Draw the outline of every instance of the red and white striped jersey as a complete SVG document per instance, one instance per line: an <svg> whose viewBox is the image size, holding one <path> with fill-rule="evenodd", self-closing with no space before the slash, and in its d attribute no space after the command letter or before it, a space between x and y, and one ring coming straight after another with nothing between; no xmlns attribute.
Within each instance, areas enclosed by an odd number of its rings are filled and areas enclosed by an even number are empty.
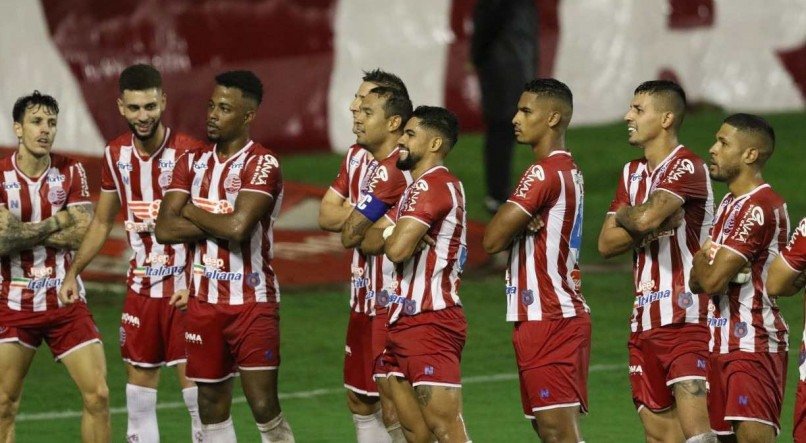
<svg viewBox="0 0 806 443"><path fill-rule="evenodd" d="M794 271L800 273L806 271L806 218L803 218L795 229L791 239L787 245L781 252L781 256L785 264L789 266ZM799 362L800 381L806 381L806 327L803 332L800 350Z"/></svg>
<svg viewBox="0 0 806 443"><path fill-rule="evenodd" d="M634 250L633 261L635 296L631 325L631 332L640 332L667 325L688 323L707 324L708 294L693 294L689 288L689 278L693 256L706 239L713 220L713 194L706 164L692 152L680 144L651 172L646 159L634 160L624 166L622 176L608 213L613 214L623 206L637 206L646 202L653 192L668 192L682 200L685 217L681 225L675 229L655 233L647 237L643 243Z"/></svg>
<svg viewBox="0 0 806 443"><path fill-rule="evenodd" d="M435 246L428 246L416 253L408 260L395 266L395 275L397 286L395 293L389 294L389 324L393 323L402 315L412 316L426 311L434 311L461 305L458 292L461 281L461 273L467 257L466 236L467 227L464 189L462 183L443 166L436 166L426 171L404 191L397 207L388 214L395 221L405 218L410 218L429 227L427 234L435 240Z"/></svg>
<svg viewBox="0 0 806 443"><path fill-rule="evenodd" d="M173 170L180 156L190 150L202 149L204 145L199 141L187 135L166 129L165 139L161 147L150 156L143 158L134 145L134 135L126 133L111 141L105 149L102 171L102 192L116 192L121 203L127 240L133 252L130 260L127 276L127 285L132 293L153 298L170 297L177 291L188 287L189 270L186 266L188 259L188 249L184 244L164 245L158 243L154 234L154 226L164 191L171 182Z"/></svg>
<svg viewBox="0 0 806 443"><path fill-rule="evenodd" d="M405 190L412 182L410 171L401 171L396 165L399 155L399 151L396 147L385 159L381 160L369 181L367 193L386 204L390 208L396 206ZM379 311L384 312L387 308L388 296L395 284L394 272L395 264L388 259L382 252L381 254L367 257L367 274L369 278L367 297L370 301L371 310L369 314L374 315Z"/></svg>
<svg viewBox="0 0 806 443"><path fill-rule="evenodd" d="M550 155L529 167L522 176L518 185L508 200L524 211L530 218L539 215L545 223L544 227L535 233L528 233L515 238L509 252L508 268L506 273L507 321L555 320L588 314L589 310L581 291L581 279L578 264L578 260L582 237L583 207L583 176L568 151L554 151Z"/></svg>
<svg viewBox="0 0 806 443"><path fill-rule="evenodd" d="M711 240L716 248L726 248L746 259L750 266L751 280L743 284L729 283L726 293L717 296L717 304L710 322L712 332L711 351L723 354L736 351L751 352L783 352L788 350L788 327L774 299L766 294L765 281L768 269L773 260L786 245L789 222L785 201L767 184L762 184L749 193L740 196L726 195L719 206L716 220L711 233Z"/></svg>
<svg viewBox="0 0 806 443"><path fill-rule="evenodd" d="M258 192L272 197L272 205L265 215L260 219L249 239L239 243L212 237L194 244L193 261L193 294L203 301L216 304L237 305L259 302L279 303L280 299L278 282L271 265L273 254L273 225L279 213L283 194L283 185L279 162L272 151L250 140L242 149L224 161L220 161L215 151L215 147L189 152L180 159L174 171L172 182L167 192L184 192L189 194L193 204L206 211L219 214L232 212L238 194L242 192Z"/></svg>
<svg viewBox="0 0 806 443"><path fill-rule="evenodd" d="M370 153L360 145L356 144L350 147L343 160L338 174L329 188L355 206L367 190L372 173L378 164ZM371 314L373 310L373 302L367 299L367 294L369 283L367 264L367 256L361 252L358 248L354 248L350 267L351 273L351 281L350 306L351 310L362 313Z"/></svg>
<svg viewBox="0 0 806 443"><path fill-rule="evenodd" d="M86 172L81 163L57 154L50 154L50 167L38 178L30 178L17 167L16 153L0 159L0 170L2 185L0 192L0 205L8 210L22 222L39 222L47 219L66 207L79 204L91 204ZM56 295L74 255L72 251L37 245L30 249L18 251L0 257L0 305L3 309L3 321L7 327L18 321L23 322L29 321L40 312L62 307ZM80 297L84 299L83 283L78 279ZM12 314L8 311L18 311Z"/></svg>

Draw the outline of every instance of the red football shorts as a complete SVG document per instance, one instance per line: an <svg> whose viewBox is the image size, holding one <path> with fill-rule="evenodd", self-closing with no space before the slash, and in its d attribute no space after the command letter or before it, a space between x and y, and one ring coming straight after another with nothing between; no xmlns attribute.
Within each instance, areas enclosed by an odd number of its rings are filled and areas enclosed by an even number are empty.
<svg viewBox="0 0 806 443"><path fill-rule="evenodd" d="M534 413L545 410L567 407L579 407L581 412L587 412L587 382L590 356L591 338L591 322L588 314L554 321L524 321L515 323L512 337L519 373L521 397L524 414L529 419L534 419Z"/></svg>
<svg viewBox="0 0 806 443"><path fill-rule="evenodd" d="M347 329L343 373L344 387L358 394L370 396L378 396L378 389L373 377L374 358L372 352L372 340L373 318L367 314L351 311Z"/></svg>
<svg viewBox="0 0 806 443"><path fill-rule="evenodd" d="M733 434L730 422L737 421L754 421L769 425L776 430L777 435L780 431L779 419L783 401L786 376L787 353L765 353L734 352L727 354L713 354L711 361L712 369L709 373L709 386L708 405L711 428L719 434Z"/></svg>
<svg viewBox="0 0 806 443"><path fill-rule="evenodd" d="M170 297L153 298L136 294L130 291L125 299L120 324L120 341L121 355L124 361L132 365L147 368L165 365L172 366L176 364L186 362L184 331L184 319L185 313L169 305Z"/></svg>
<svg viewBox="0 0 806 443"><path fill-rule="evenodd" d="M631 384L634 404L639 411L643 406L654 412L666 410L673 405L672 385L678 381L689 380L706 380L708 371L710 331L707 326L696 324L675 324L631 334L628 342L629 364L629 376Z"/></svg>
<svg viewBox="0 0 806 443"><path fill-rule="evenodd" d="M793 425L794 425L793 436L795 443L806 443L806 383L802 380L798 382Z"/></svg>
<svg viewBox="0 0 806 443"><path fill-rule="evenodd" d="M7 342L15 342L32 349L37 349L41 344L43 340L47 343L56 361L60 360L72 352L93 343L101 343L100 335L89 310L85 302L77 302L61 308L42 312L36 326L9 327L0 325L0 343Z"/></svg>
<svg viewBox="0 0 806 443"><path fill-rule="evenodd" d="M386 377L389 369L383 364L383 356L387 341L388 330L387 326L388 316L388 309L384 308L377 308L376 313L372 321L372 344L373 366L373 378Z"/></svg>
<svg viewBox="0 0 806 443"><path fill-rule="evenodd" d="M187 377L194 381L211 383L223 381L235 375L237 370L274 370L278 368L280 361L279 305L275 303L251 303L243 305L222 305L207 303L191 297L185 320L185 343L187 354Z"/></svg>
<svg viewBox="0 0 806 443"><path fill-rule="evenodd" d="M467 323L462 309L459 305L445 309L425 312L411 316L402 316L394 323L389 326L387 346L384 356L384 363L389 370L388 375L405 378L415 387L422 384L444 386L461 387L461 353L465 343Z"/></svg>

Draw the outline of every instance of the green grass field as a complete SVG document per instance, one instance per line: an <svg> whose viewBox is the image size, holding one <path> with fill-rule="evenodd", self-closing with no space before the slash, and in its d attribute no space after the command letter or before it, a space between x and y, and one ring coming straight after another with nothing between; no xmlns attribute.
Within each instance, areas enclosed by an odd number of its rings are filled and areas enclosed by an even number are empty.
<svg viewBox="0 0 806 443"><path fill-rule="evenodd" d="M299 442L354 442L352 421L345 404L341 378L341 370L347 312L347 287L325 289L284 291L282 310L283 358L280 386L282 405ZM465 420L472 438L478 442L514 442L535 440L529 424L522 418L513 352L510 341L510 326L504 320L502 277L467 273L461 291L469 324L468 339L463 358ZM593 315L593 348L589 384L591 413L582 419L583 432L588 442L641 442L643 433L632 405L626 367L627 322L632 304L631 274L616 266L606 272L583 272L583 287ZM596 252L596 238L623 162L641 153L625 144L626 130L621 124L571 130L567 141L586 177L585 235L582 266L605 263ZM78 441L80 398L63 368L53 363L46 348L38 354L26 382L17 429L19 442ZM789 202L790 215L794 221L806 215L806 200L800 186L803 163L800 143L806 136L803 114L768 115L778 134L778 148L767 168L766 178ZM125 379L117 344L122 288L112 286L93 290L88 299L105 341L109 370L114 440L123 442L126 424L124 391ZM449 158L449 167L465 182L471 218L486 220L482 207L483 187L480 136L464 136ZM173 372L165 372L159 397L160 428L163 441L188 441L189 422ZM340 155L325 154L313 156L283 158L284 173L287 180L327 185L337 171ZM688 116L681 141L705 156L723 116L715 113ZM797 352L791 352L783 417L782 441L791 441L792 413L797 377ZM803 321L802 296L779 301L791 327L791 349L799 347ZM259 441L247 405L238 392L233 414L241 441ZM521 171L530 160L530 153L523 146L518 150L516 170ZM725 193L724 185L714 186L717 200ZM617 265L629 263L626 257L612 262Z"/></svg>

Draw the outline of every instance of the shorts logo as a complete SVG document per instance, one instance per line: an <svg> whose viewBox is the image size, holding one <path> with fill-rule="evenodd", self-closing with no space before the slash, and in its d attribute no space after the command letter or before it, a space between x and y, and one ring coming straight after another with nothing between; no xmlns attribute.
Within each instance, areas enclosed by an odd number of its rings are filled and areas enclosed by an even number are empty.
<svg viewBox="0 0 806 443"><path fill-rule="evenodd" d="M57 206L61 206L66 200L66 193L63 188L59 187L54 187L49 190L48 195L48 200L52 205Z"/></svg>
<svg viewBox="0 0 806 443"><path fill-rule="evenodd" d="M172 171L165 171L161 172L158 178L158 183L161 189L165 190L164 189L171 185L172 179Z"/></svg>
<svg viewBox="0 0 806 443"><path fill-rule="evenodd" d="M271 350L266 350L264 353L264 359L268 361L269 361L273 360L274 356L273 351Z"/></svg>
<svg viewBox="0 0 806 443"><path fill-rule="evenodd" d="M734 330L733 333L736 338L740 338L740 339L746 336L748 332L747 322L739 322L734 326Z"/></svg>
<svg viewBox="0 0 806 443"><path fill-rule="evenodd" d="M242 183L239 175L235 174L229 174L225 179L223 184L225 189L227 193L237 193L241 188Z"/></svg>
<svg viewBox="0 0 806 443"><path fill-rule="evenodd" d="M738 400L739 405L743 406L747 406L749 402L749 400L748 396L744 395L739 395L737 400Z"/></svg>
<svg viewBox="0 0 806 443"><path fill-rule="evenodd" d="M124 345L126 341L126 332L123 326L122 325L119 329L119 343L121 347L124 346Z"/></svg>
<svg viewBox="0 0 806 443"><path fill-rule="evenodd" d="M687 309L693 305L694 303L693 299L693 295L689 292L684 292L680 294L679 293L677 302L678 306L683 309Z"/></svg>
<svg viewBox="0 0 806 443"><path fill-rule="evenodd" d="M0 334L4 334L7 330L8 332L8 327L2 326L0 326Z"/></svg>
<svg viewBox="0 0 806 443"><path fill-rule="evenodd" d="M539 394L541 399L546 399L550 397L550 390L546 388L539 390Z"/></svg>
<svg viewBox="0 0 806 443"><path fill-rule="evenodd" d="M376 300L376 305L381 307L385 307L388 306L389 302L389 292L385 289L377 293Z"/></svg>
<svg viewBox="0 0 806 443"><path fill-rule="evenodd" d="M643 373L641 365L629 365L629 374L632 375L642 375Z"/></svg>
<svg viewBox="0 0 806 443"><path fill-rule="evenodd" d="M200 335L200 334L188 332L185 332L185 338L186 342L193 344L202 345L203 341Z"/></svg>
<svg viewBox="0 0 806 443"><path fill-rule="evenodd" d="M428 375L433 376L435 371L433 366L427 365L424 369L424 375Z"/></svg>
<svg viewBox="0 0 806 443"><path fill-rule="evenodd" d="M258 272L254 272L247 275L246 278L245 282L249 287L254 288L261 284L261 280L260 275Z"/></svg>
<svg viewBox="0 0 806 443"><path fill-rule="evenodd" d="M124 312L122 315L121 319L121 323L130 325L139 328L141 325L140 319L138 317Z"/></svg>
<svg viewBox="0 0 806 443"><path fill-rule="evenodd" d="M534 293L532 290L527 289L522 291L521 296L522 303L528 306L532 304L535 300Z"/></svg>
<svg viewBox="0 0 806 443"><path fill-rule="evenodd" d="M698 369L706 369L706 361L703 359L697 359L697 361L696 365Z"/></svg>

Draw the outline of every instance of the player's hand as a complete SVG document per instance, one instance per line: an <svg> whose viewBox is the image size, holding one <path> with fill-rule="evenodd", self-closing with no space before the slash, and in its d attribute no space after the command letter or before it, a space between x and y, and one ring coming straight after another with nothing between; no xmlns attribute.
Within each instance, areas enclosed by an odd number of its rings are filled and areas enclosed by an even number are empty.
<svg viewBox="0 0 806 443"><path fill-rule="evenodd" d="M73 218L67 210L58 210L53 216L56 220L61 229L64 229L72 225L74 222Z"/></svg>
<svg viewBox="0 0 806 443"><path fill-rule="evenodd" d="M685 212L682 207L677 209L674 213L665 219L657 229L657 231L666 231L670 230L675 229L680 226L683 222L685 217Z"/></svg>
<svg viewBox="0 0 806 443"><path fill-rule="evenodd" d="M184 310L187 308L189 297L189 290L183 289L174 293L169 300L169 304L180 310Z"/></svg>
<svg viewBox="0 0 806 443"><path fill-rule="evenodd" d="M58 297L61 302L65 305L69 305L74 303L80 299L77 280L75 277L65 276L65 277L59 289L58 293Z"/></svg>
<svg viewBox="0 0 806 443"><path fill-rule="evenodd" d="M537 232L544 227L545 227L545 223L540 215L535 215L528 223L526 227L526 232L529 234L533 234Z"/></svg>
<svg viewBox="0 0 806 443"><path fill-rule="evenodd" d="M435 246L435 240L427 234L423 236L423 237L418 244L416 251L419 252L423 250L428 246Z"/></svg>

